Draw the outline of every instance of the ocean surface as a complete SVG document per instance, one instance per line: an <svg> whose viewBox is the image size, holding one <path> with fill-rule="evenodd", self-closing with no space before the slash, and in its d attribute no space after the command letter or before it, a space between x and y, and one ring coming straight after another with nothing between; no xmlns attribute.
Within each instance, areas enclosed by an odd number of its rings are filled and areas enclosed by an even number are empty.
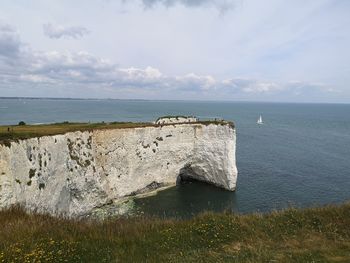
<svg viewBox="0 0 350 263"><path fill-rule="evenodd" d="M216 211L229 210L239 213L264 212L291 206L305 207L339 203L350 200L350 104L292 104L270 103L226 102L153 101L87 100L13 99L0 99L0 125L15 124L22 120L28 123L46 123L68 121L82 122L117 121L152 121L163 115L194 115L200 118L222 118L235 121L237 131L237 165L239 173L236 192L230 192L202 183L189 183L177 186L161 192L154 196L136 200L135 211L142 214L165 216L189 217L204 211ZM264 125L255 124L260 114L263 118Z"/></svg>

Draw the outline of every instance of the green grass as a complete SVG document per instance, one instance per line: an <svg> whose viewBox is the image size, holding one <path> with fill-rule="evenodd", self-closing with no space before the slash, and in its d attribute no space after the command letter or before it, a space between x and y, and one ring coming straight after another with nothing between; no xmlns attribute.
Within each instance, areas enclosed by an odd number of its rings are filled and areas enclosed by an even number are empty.
<svg viewBox="0 0 350 263"><path fill-rule="evenodd" d="M259 214L249 215L235 215L228 213L215 214L207 213L188 220L165 220L154 218L122 218L100 222L71 220L54 218L47 215L28 215L18 208L14 208L0 212L0 262L350 262L350 204L302 210L293 209L264 215Z"/></svg>
<svg viewBox="0 0 350 263"><path fill-rule="evenodd" d="M0 143L9 140L27 139L29 138L45 136L52 135L63 134L68 132L81 131L87 131L97 129L108 129L129 128L151 126L151 123L140 123L124 122L102 123L71 123L65 122L63 123L58 123L38 125L27 125L19 126L21 125L9 126L0 126ZM7 129L10 128L10 131Z"/></svg>
<svg viewBox="0 0 350 263"><path fill-rule="evenodd" d="M65 123L60 123L37 125L20 125L4 126L0 126L0 144L3 144L9 146L9 142L18 140L52 135L63 134L68 132L81 131L90 131L96 129L116 129L133 128L142 127L159 126L152 123L143 123L123 122L101 123L73 123L63 122ZM198 124L202 124L206 125L211 124L223 125L228 124L232 126L234 124L230 122L220 121L199 121ZM161 126L170 125L175 125L173 124L166 124ZM7 129L10 128L10 131Z"/></svg>

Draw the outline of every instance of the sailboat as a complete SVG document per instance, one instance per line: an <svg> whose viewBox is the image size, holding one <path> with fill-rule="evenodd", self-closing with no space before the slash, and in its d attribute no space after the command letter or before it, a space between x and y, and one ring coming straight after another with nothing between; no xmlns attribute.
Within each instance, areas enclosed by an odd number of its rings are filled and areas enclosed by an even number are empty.
<svg viewBox="0 0 350 263"><path fill-rule="evenodd" d="M257 119L257 124L263 124L262 118L261 114L258 120Z"/></svg>

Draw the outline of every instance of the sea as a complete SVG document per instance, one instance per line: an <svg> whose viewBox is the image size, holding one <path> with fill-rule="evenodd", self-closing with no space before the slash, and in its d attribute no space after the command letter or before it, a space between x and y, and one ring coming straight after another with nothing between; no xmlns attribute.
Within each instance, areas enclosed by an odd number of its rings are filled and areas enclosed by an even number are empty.
<svg viewBox="0 0 350 263"><path fill-rule="evenodd" d="M237 188L234 193L199 182L191 182L179 185L160 192L156 195L136 200L134 209L140 214L153 216L187 218L206 211L229 211L242 214L278 210L290 207L311 207L342 203L350 200L350 104L315 104L248 102L161 101L125 100L35 99L1 98L0 103L0 125L17 124L20 120L30 124L48 123L68 121L73 122L130 121L152 121L162 115L187 115L196 116L202 119L221 118L235 122L237 133L237 148L236 153L238 173ZM264 124L258 125L257 120L261 114Z"/></svg>

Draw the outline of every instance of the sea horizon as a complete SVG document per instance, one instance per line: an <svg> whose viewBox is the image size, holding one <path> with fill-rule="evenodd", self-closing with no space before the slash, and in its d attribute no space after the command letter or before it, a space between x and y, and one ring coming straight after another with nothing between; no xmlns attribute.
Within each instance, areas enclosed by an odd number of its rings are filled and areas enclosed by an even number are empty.
<svg viewBox="0 0 350 263"><path fill-rule="evenodd" d="M172 102L205 102L212 103L210 102L237 103L262 103L283 104L343 104L348 105L350 102L335 102L319 101L321 102L313 101L290 101L256 100L217 100L219 99L211 100L204 100L200 99L196 100L188 99L152 99L130 98L93 98L71 97L36 97L28 96L30 97L14 96L10 96L8 97L4 96L0 96L0 100L5 99L9 99L14 100L18 99L37 100L89 100L93 101L95 100L99 101L104 100L109 101L107 100L122 101L148 101L153 102L151 101L158 102L156 101L163 102L169 101Z"/></svg>

